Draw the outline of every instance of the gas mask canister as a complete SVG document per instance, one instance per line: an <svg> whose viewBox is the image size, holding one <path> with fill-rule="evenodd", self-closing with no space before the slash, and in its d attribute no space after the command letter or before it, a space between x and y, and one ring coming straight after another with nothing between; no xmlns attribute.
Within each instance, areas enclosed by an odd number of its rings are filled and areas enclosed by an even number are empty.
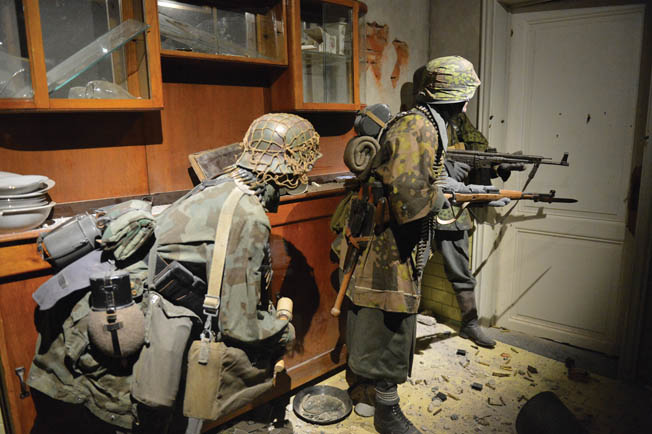
<svg viewBox="0 0 652 434"><path fill-rule="evenodd" d="M91 310L89 317L88 333L91 343L105 355L116 358L126 358L138 352L144 342L144 316L139 306L134 302L132 295L129 274L125 272L108 272L90 276L91 288L91 294L90 298Z"/></svg>

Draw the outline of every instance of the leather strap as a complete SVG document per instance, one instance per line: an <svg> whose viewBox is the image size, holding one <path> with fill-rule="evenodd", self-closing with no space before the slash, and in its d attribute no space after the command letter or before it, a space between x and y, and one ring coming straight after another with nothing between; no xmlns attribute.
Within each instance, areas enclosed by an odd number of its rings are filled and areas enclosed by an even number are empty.
<svg viewBox="0 0 652 434"><path fill-rule="evenodd" d="M386 127L386 123L384 122L376 115L370 110L366 111L365 112L366 117L367 116L374 121L377 125L381 127L381 129Z"/></svg>
<svg viewBox="0 0 652 434"><path fill-rule="evenodd" d="M236 187L230 193L223 206L219 216L216 230L213 253L210 270L210 275L207 293L204 300L204 310L210 309L216 313L219 308L226 252L231 224L236 206L244 193L241 189Z"/></svg>
<svg viewBox="0 0 652 434"><path fill-rule="evenodd" d="M451 219L441 219L438 215L436 218L437 223L441 225L446 225L454 223L460 218L464 210L469 206L471 202L464 202L460 207L458 214Z"/></svg>

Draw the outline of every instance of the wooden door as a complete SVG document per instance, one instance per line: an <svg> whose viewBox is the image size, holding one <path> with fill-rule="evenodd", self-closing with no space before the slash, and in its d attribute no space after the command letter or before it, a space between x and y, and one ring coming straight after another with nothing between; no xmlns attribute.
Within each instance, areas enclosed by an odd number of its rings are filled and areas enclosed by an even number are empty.
<svg viewBox="0 0 652 434"><path fill-rule="evenodd" d="M519 203L509 218L491 270L496 296L494 317L498 326L613 354L617 353L618 322L624 290L621 286L621 266L626 229L625 224L638 89L644 6L625 6L512 14L506 66L508 72L503 151L560 157L564 151L570 153L570 167L546 166L541 168L527 190L545 192L554 187L559 195L579 199L577 204L559 204ZM525 172L508 180L506 188L520 189L525 181Z"/></svg>

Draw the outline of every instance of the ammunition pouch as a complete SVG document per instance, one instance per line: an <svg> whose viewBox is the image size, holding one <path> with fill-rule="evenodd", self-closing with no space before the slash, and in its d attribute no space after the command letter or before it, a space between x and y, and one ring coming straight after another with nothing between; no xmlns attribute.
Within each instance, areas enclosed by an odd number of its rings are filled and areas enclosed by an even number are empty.
<svg viewBox="0 0 652 434"><path fill-rule="evenodd" d="M201 317L203 311L202 307L207 288L206 282L194 274L178 261L167 262L159 256L157 254L155 258L156 263L155 274L153 280L153 288L165 298L175 304L186 308L194 312L197 316Z"/></svg>

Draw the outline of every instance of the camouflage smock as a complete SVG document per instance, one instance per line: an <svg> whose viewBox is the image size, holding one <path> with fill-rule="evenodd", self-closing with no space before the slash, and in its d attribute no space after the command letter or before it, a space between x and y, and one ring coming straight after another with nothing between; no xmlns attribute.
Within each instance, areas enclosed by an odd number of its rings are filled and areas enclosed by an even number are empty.
<svg viewBox="0 0 652 434"><path fill-rule="evenodd" d="M388 202L392 223L384 231L374 236L360 256L346 294L358 306L377 308L390 312L417 313L420 301L420 289L415 277L415 270L411 253L418 238L421 221L431 210L436 210L441 206L442 198L435 184L433 165L438 138L437 130L423 114L411 111L394 122L383 136L381 148L382 157L380 166L376 169L374 177L382 182ZM340 253L341 267L346 256L346 240L341 236Z"/></svg>
<svg viewBox="0 0 652 434"><path fill-rule="evenodd" d="M265 303L267 296L266 291L270 277L271 265L269 240L271 227L263 206L246 186L239 186L225 174L217 183L174 203L158 217L155 232L158 246L156 253L167 261L177 261L198 266L205 267L205 281L209 281L215 231L224 202L233 189L242 188L246 194L241 197L235 210L230 228L225 261L219 313L219 327L224 337L250 346L283 344L292 338L293 330L286 320L277 319Z"/></svg>
<svg viewBox="0 0 652 434"><path fill-rule="evenodd" d="M488 141L484 136L471 122L468 118L462 111L459 115L450 120L447 130L449 139L449 148L478 151L485 151L488 146ZM437 223L435 228L439 230L460 231L473 229L473 222L469 211L465 209L456 222L444 225ZM454 207L442 209L438 215L439 219L446 220L453 219L459 212L459 207L453 206Z"/></svg>

